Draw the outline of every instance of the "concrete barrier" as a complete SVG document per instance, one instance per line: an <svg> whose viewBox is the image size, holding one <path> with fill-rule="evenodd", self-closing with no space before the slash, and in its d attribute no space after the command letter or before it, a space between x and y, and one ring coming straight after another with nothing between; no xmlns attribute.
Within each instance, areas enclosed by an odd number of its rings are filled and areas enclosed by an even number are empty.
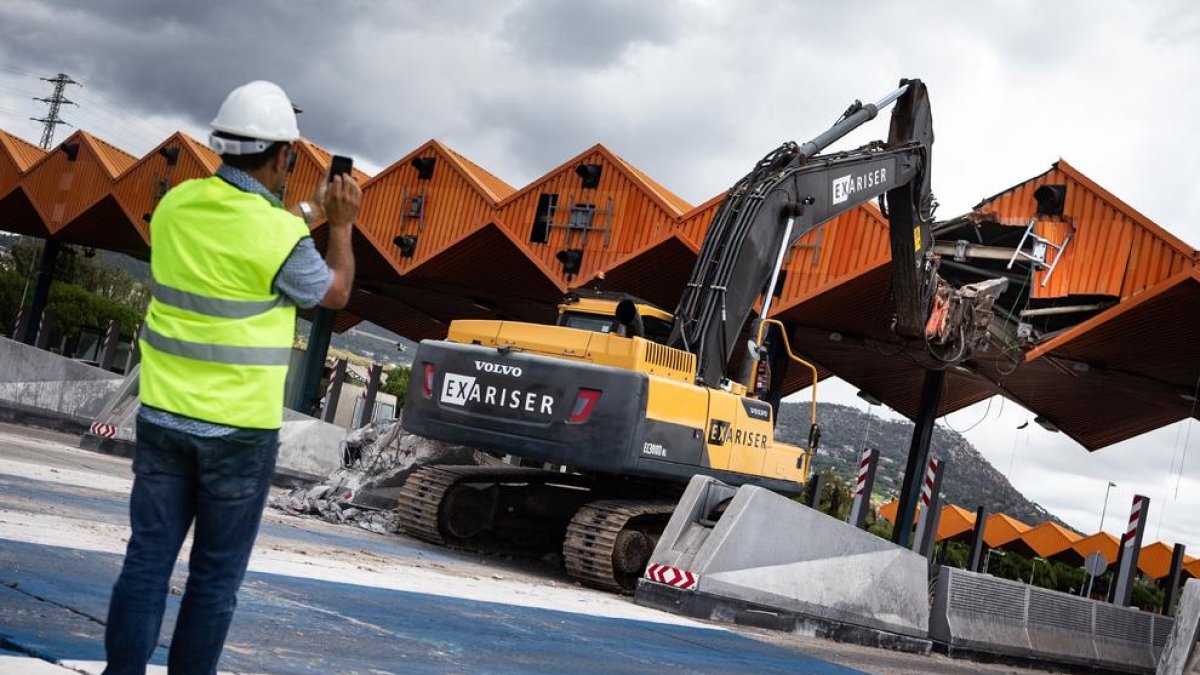
<svg viewBox="0 0 1200 675"><path fill-rule="evenodd" d="M123 376L6 338L0 338L0 401L11 404L10 408L42 414L52 414L78 420L90 420L100 411L109 397L120 385Z"/></svg>
<svg viewBox="0 0 1200 675"><path fill-rule="evenodd" d="M342 443L348 433L345 429L285 408L283 412L283 422L279 435L280 445L276 468L276 484L287 485L322 480L342 465ZM127 377L118 380L112 394L102 404L90 432L81 436L80 447L121 456L132 457L136 441L136 419L140 404L138 396L138 376L141 368L135 368Z"/></svg>
<svg viewBox="0 0 1200 675"><path fill-rule="evenodd" d="M1157 668L1157 675L1200 675L1200 647L1197 643L1200 638L1200 580L1192 579L1186 583L1175 614L1175 625L1164 646Z"/></svg>
<svg viewBox="0 0 1200 675"><path fill-rule="evenodd" d="M702 618L787 629L814 635L919 652L928 651L928 562L917 554L767 490L747 485L736 489L706 476L694 476L650 559L650 578L641 580L635 597L638 603ZM695 581L672 587L677 578L690 578ZM716 507L727 502L727 506L717 520Z"/></svg>
<svg viewBox="0 0 1200 675"><path fill-rule="evenodd" d="M934 604L930 622L930 637L953 651L998 655L1130 672L1152 672L1174 623L1172 618L1030 586L1026 584L953 568L941 567L937 574Z"/></svg>

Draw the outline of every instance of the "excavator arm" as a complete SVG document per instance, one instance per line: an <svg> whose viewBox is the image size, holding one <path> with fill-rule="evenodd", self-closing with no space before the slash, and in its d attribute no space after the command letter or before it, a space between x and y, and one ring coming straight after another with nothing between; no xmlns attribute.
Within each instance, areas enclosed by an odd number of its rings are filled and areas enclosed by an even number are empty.
<svg viewBox="0 0 1200 675"><path fill-rule="evenodd" d="M930 186L930 167L933 133L927 90L920 80L902 80L900 88L875 104L854 103L833 127L806 144L786 143L764 157L749 174L733 186L715 215L675 315L670 344L697 355L697 382L720 387L738 338L759 297L763 296L762 316L767 316L785 253L796 240L827 221L871 199L885 197L884 211L889 221L897 313L896 330L904 338L928 337L929 314L940 289L930 231L935 205ZM851 151L819 155L820 151L867 121L895 101L888 141L874 142ZM942 290L946 304L941 318L950 319L949 300L955 295ZM934 338L940 340L953 331L940 323ZM958 315L977 311L974 304L968 308L956 307ZM968 348L953 352L965 358Z"/></svg>

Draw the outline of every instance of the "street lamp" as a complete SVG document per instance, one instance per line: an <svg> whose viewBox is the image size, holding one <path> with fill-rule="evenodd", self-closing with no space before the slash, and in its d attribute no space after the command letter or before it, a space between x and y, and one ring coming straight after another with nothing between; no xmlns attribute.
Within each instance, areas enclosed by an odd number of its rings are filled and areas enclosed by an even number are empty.
<svg viewBox="0 0 1200 675"><path fill-rule="evenodd" d="M1028 581L1029 585L1034 585L1034 580L1037 562L1049 562L1045 559L1040 557L1035 556L1032 561L1031 568L1031 574L1029 582Z"/></svg>
<svg viewBox="0 0 1200 675"><path fill-rule="evenodd" d="M1100 526L1100 532L1104 532L1104 525L1106 514L1107 502L1109 497L1109 493L1112 487L1116 487L1116 483L1109 481L1106 490L1104 502L1102 510L1102 514Z"/></svg>
<svg viewBox="0 0 1200 675"><path fill-rule="evenodd" d="M989 549L985 558L985 562L983 572L985 574L989 574L988 570L990 565L991 556L994 554L1000 557L1004 557L1005 553L1004 551L993 549Z"/></svg>

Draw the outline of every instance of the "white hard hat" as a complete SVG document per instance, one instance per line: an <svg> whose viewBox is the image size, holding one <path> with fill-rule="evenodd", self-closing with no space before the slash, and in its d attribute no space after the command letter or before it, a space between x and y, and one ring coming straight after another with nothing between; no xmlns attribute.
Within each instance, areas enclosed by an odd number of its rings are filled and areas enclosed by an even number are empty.
<svg viewBox="0 0 1200 675"><path fill-rule="evenodd" d="M265 151L273 142L292 142L300 136L293 106L283 89L271 82L259 80L250 82L235 89L227 96L211 125L214 131L250 138L254 142L240 142L210 135L210 147L219 154L252 154Z"/></svg>

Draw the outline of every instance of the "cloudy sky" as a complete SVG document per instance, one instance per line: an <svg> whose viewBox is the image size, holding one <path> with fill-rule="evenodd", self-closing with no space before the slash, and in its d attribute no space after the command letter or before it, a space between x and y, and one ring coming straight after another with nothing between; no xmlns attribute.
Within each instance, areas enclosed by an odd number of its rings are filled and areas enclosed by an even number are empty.
<svg viewBox="0 0 1200 675"><path fill-rule="evenodd" d="M1200 245L1199 159L1200 6L1191 1L813 2L591 0L398 2L220 1L165 3L148 0L7 0L0 5L0 127L37 142L44 105L29 99L50 92L38 77L64 72L84 84L67 92L80 106L65 108L64 118L140 156L176 128L200 137L229 89L251 79L274 79L303 107L303 134L375 172L430 138L438 138L518 188L599 140L693 204L727 187L781 140L805 140L827 127L853 99L876 100L902 77L922 77L930 87L937 136L934 183L945 217L966 211L980 199L1042 172L1060 156L1191 245ZM1135 491L1152 497L1150 538L1185 541L1200 555L1200 428L1178 424L1090 455L1069 439L1034 426L1015 429L1033 415L998 398L941 420L966 434L1020 490L1086 533L1098 528L1106 484L1114 480L1106 529L1117 532ZM865 407L848 386L834 383L822 398ZM883 122L846 143L887 135ZM1177 473L1186 453L1187 460L1176 497Z"/></svg>

